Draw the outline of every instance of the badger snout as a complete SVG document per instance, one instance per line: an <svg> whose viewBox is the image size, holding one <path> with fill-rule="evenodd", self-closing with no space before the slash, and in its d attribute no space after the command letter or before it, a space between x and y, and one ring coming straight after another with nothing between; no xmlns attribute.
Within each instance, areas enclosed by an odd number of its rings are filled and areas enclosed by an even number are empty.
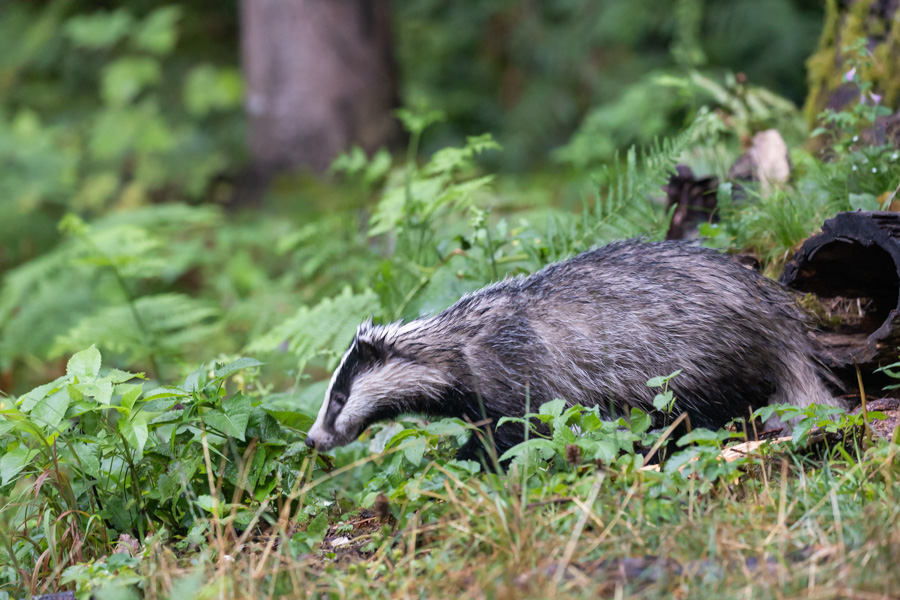
<svg viewBox="0 0 900 600"><path fill-rule="evenodd" d="M308 433L305 439L305 444L310 448L322 452L328 451L336 446L335 439L333 435L314 426Z"/></svg>

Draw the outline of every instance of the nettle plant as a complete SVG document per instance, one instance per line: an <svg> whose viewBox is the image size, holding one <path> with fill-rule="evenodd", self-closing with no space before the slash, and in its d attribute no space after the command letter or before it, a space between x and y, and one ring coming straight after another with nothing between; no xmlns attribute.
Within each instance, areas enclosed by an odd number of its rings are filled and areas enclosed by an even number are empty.
<svg viewBox="0 0 900 600"><path fill-rule="evenodd" d="M7 565L34 565L53 573L94 553L104 553L109 540L124 532L142 539L151 532L182 535L195 523L211 515L238 528L247 527L261 502L297 487L313 469L302 438L312 419L279 405L272 397L264 397L255 384L258 361L244 357L224 365L203 365L178 385L145 390L144 376L101 367L101 353L94 347L74 355L68 362L66 374L19 397L0 402L0 499L4 499L0 554Z"/></svg>

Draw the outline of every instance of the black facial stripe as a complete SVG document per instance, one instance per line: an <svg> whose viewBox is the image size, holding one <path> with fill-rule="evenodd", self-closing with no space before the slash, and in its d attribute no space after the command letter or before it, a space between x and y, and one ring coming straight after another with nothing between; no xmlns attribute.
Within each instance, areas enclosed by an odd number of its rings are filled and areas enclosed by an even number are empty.
<svg viewBox="0 0 900 600"><path fill-rule="evenodd" d="M378 345L372 344L355 339L352 344L342 366L337 374L328 399L328 406L324 422L325 430L334 431L335 422L342 411L346 401L350 396L353 382L359 375L374 368L379 360L379 356L383 355L383 349ZM341 396L345 399L344 403L335 402L335 398Z"/></svg>

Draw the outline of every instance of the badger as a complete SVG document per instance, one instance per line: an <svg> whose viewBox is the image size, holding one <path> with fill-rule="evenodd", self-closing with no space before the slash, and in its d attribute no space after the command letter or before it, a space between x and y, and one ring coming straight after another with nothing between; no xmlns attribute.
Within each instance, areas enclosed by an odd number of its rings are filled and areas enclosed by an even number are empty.
<svg viewBox="0 0 900 600"><path fill-rule="evenodd" d="M604 418L628 414L633 406L650 414L658 427L668 417L653 408L654 391L645 384L651 377L682 371L668 386L675 393L675 415L685 410L693 427L716 429L769 403L788 403L802 407L815 403L838 405L827 384L829 375L815 359L815 345L804 326L804 314L780 285L748 269L720 252L685 242L626 241L613 243L549 266L527 277L509 278L469 294L438 315L383 325L364 322L335 370L316 420L305 441L322 452L352 442L373 423L408 414L459 418L487 425L483 435L473 435L457 454L459 458L484 458L483 439L491 439L498 455L524 439L523 426L509 423L493 427L502 416L520 417L546 402L560 397L569 405L596 406Z"/></svg>

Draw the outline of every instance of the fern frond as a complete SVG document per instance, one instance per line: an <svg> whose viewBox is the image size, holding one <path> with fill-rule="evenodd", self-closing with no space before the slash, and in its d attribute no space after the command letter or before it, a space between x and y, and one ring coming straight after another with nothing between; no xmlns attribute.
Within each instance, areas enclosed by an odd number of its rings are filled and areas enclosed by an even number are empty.
<svg viewBox="0 0 900 600"><path fill-rule="evenodd" d="M115 305L104 307L83 318L66 333L57 337L50 351L51 356L60 356L94 344L106 351L124 355L132 362L151 352L174 352L187 342L199 343L217 329L213 321L218 315L218 311L204 302L182 294L162 294L136 299L133 311L130 305Z"/></svg>
<svg viewBox="0 0 900 600"><path fill-rule="evenodd" d="M604 174L611 183L605 193L599 191L595 197L593 220L589 219L584 233L586 238L595 238L591 243L610 240L609 232L604 236L602 229L610 229L613 237L628 237L643 235L653 238L662 238L668 229L670 216L662 203L655 200L664 194L662 189L675 169L678 159L690 148L695 135L695 123L676 136L656 141L647 149L640 151L633 147L626 152L625 163L622 168L618 168L618 158L614 175L607 169Z"/></svg>
<svg viewBox="0 0 900 600"><path fill-rule="evenodd" d="M350 288L346 288L336 297L323 300L313 307L301 306L294 315L250 343L245 350L246 353L255 354L269 353L284 347L295 356L302 369L312 358L323 354L329 357L329 367L333 367L339 356L343 353L354 334L359 323L368 316L380 313L380 308L377 295L369 289L360 294L354 294Z"/></svg>

